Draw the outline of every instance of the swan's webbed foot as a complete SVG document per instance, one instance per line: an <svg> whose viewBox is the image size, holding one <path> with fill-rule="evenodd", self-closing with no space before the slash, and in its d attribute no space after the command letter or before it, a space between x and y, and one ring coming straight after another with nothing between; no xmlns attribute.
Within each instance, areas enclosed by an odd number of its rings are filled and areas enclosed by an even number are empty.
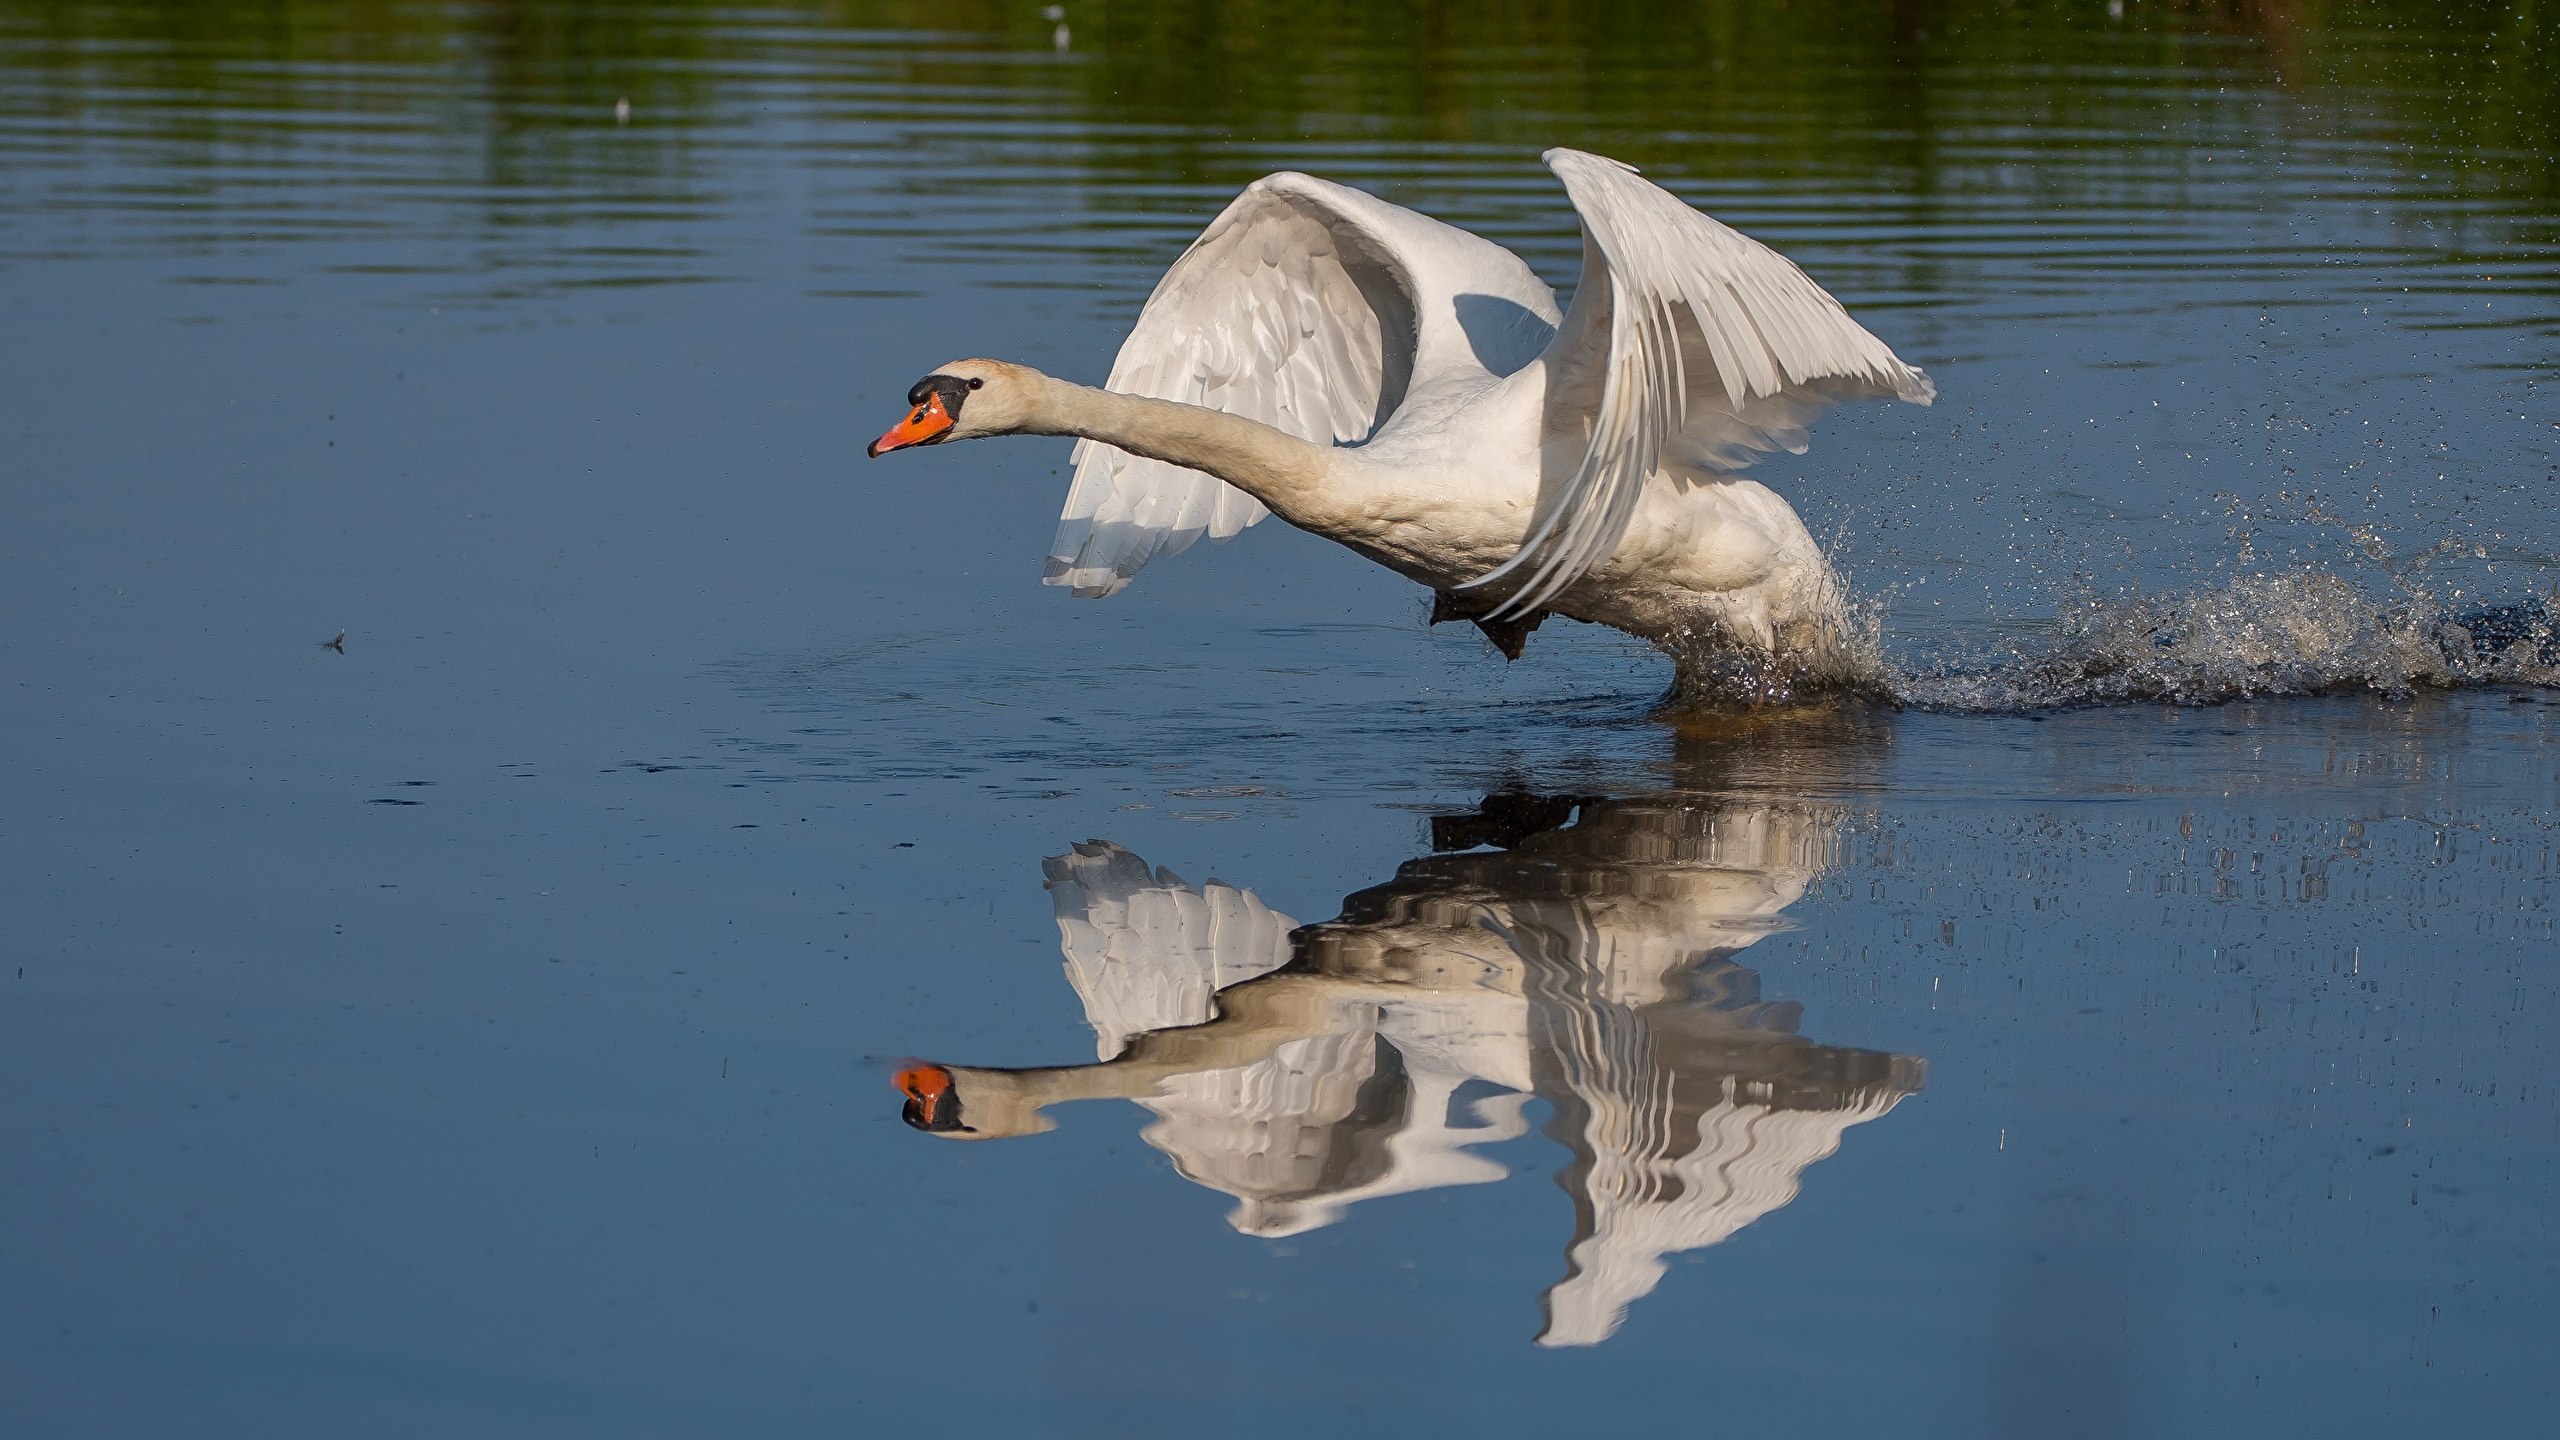
<svg viewBox="0 0 2560 1440"><path fill-rule="evenodd" d="M1453 620L1467 620L1474 624L1509 661L1516 661L1524 651L1528 637L1552 612L1545 609L1534 610L1524 617L1500 620L1483 618L1500 603L1499 598L1462 597L1452 592L1435 590L1433 607L1429 623L1435 625Z"/></svg>

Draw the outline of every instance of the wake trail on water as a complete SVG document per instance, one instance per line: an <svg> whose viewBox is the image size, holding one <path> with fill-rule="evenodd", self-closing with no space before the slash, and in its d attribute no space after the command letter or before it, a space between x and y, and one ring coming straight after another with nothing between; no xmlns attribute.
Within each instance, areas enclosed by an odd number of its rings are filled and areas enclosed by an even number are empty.
<svg viewBox="0 0 2560 1440"><path fill-rule="evenodd" d="M2000 713L2136 702L2205 705L2274 697L2369 693L2392 695L2484 686L2560 687L2560 596L2493 605L2442 600L2404 579L2382 596L2333 571L2307 566L2169 594L2081 598L2066 605L2048 633L1991 653L1917 664L1884 660L1881 687L1903 706L1940 712Z"/></svg>

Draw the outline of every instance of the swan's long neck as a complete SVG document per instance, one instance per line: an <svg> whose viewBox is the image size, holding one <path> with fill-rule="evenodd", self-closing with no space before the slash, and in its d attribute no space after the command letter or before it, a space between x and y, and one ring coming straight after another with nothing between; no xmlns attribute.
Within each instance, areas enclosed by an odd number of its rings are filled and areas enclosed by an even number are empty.
<svg viewBox="0 0 2560 1440"><path fill-rule="evenodd" d="M1043 376L1026 433L1066 435L1092 439L1141 456L1208 473L1248 493L1288 521L1306 528L1321 528L1334 470L1332 447L1313 444L1256 421L1195 405L1115 393Z"/></svg>
<svg viewBox="0 0 2560 1440"><path fill-rule="evenodd" d="M1236 1069L1259 1062L1290 1041L1339 1028L1344 1004L1370 1004L1365 987L1361 999L1346 1001L1335 982L1285 969L1220 991L1218 1014L1202 1024L1134 1035L1119 1055L1099 1064L1014 1070L951 1067L961 1106L961 1118L980 1139L1044 1132L1053 1125L1040 1111L1051 1105L1085 1099L1110 1098L1138 1099L1157 1092L1172 1078L1204 1071Z"/></svg>

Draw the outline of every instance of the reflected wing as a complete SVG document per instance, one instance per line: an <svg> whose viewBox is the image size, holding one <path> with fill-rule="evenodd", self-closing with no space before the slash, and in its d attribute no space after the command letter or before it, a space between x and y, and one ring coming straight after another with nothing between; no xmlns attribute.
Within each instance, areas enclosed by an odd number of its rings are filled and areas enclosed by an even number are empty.
<svg viewBox="0 0 2560 1440"><path fill-rule="evenodd" d="M1289 960L1294 919L1268 908L1251 892L1212 881L1196 891L1167 869L1151 869L1142 858L1110 842L1088 841L1042 863L1058 920L1068 975L1095 1030L1100 1059L1110 1059L1139 1033L1202 1023L1212 1017L1216 992L1278 968Z"/></svg>
<svg viewBox="0 0 2560 1440"><path fill-rule="evenodd" d="M1412 367L1416 326L1411 282L1367 213L1386 202L1306 176L1283 172L1257 181L1232 202L1161 279L1114 363L1106 388L1117 392L1192 403L1261 421L1303 439L1325 443L1365 440L1399 401ZM1084 439L1073 449L1074 475L1045 579L1089 598L1115 593L1151 558L1182 551L1202 535L1227 539L1269 513L1257 500L1211 476Z"/></svg>
<svg viewBox="0 0 2560 1440"><path fill-rule="evenodd" d="M1837 1151L1848 1128L1880 1117L1917 1086L1918 1061L1910 1061L1908 1071L1893 1071L1872 1087L1845 1094L1836 1108L1794 1110L1729 1098L1697 1115L1693 1131L1649 1137L1662 1149L1596 1151L1577 1171L1586 1208L1569 1255L1570 1273L1544 1296L1548 1322L1536 1339L1544 1347L1596 1345L1618 1330L1628 1308L1657 1288L1672 1254L1715 1245L1797 1198L1804 1170ZM1595 1114L1588 1128L1594 1134L1639 1118ZM1909 1057L1877 1057L1891 1065Z"/></svg>
<svg viewBox="0 0 2560 1440"><path fill-rule="evenodd" d="M1564 325L1549 351L1551 429L1559 413L1578 429L1588 444L1576 468L1512 559L1469 586L1509 581L1517 588L1496 616L1524 614L1540 607L1615 552L1648 477L1666 460L1712 471L1735 469L1770 449L1803 450L1803 425L1828 399L1886 395L1925 404L1935 396L1932 383L1849 317L1844 308L1786 258L1699 212L1615 160L1559 148L1543 157L1564 183L1584 223L1584 268Z"/></svg>

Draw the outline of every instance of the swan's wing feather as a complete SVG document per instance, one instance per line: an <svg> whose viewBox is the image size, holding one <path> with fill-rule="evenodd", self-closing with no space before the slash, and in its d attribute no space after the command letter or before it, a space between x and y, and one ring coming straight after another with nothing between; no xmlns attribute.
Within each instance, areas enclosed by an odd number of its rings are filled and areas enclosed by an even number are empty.
<svg viewBox="0 0 2560 1440"><path fill-rule="evenodd" d="M1512 592L1497 615L1520 615L1541 607L1616 551L1649 476L1665 461L1727 472L1770 450L1803 451L1805 424L1826 400L1886 395L1925 404L1935 397L1932 383L1852 319L1837 301L1784 257L1698 211L1614 160L1559 148L1543 157L1566 186L1584 227L1584 269L1569 312L1548 354L1553 392L1571 402L1558 409L1587 419L1587 449L1514 558L1469 585L1510 584Z"/></svg>
<svg viewBox="0 0 2560 1440"><path fill-rule="evenodd" d="M1260 421L1301 438L1326 444L1367 439L1400 397L1415 345L1412 290L1389 245L1368 230L1339 187L1286 172L1254 182L1222 213L1162 277L1118 355L1106 386L1112 391L1197 404ZM1072 451L1074 474L1045 578L1086 598L1113 594L1153 557L1178 553L1200 538L1227 539L1269 513L1257 500L1211 476L1084 439Z"/></svg>
<svg viewBox="0 0 2560 1440"><path fill-rule="evenodd" d="M1096 1033L1100 1058L1110 1059L1138 1033L1202 1023L1215 1014L1215 993L1287 964L1294 920L1264 905L1254 893L1212 880L1198 890L1114 843L1090 840L1042 863L1058 921L1067 971Z"/></svg>

